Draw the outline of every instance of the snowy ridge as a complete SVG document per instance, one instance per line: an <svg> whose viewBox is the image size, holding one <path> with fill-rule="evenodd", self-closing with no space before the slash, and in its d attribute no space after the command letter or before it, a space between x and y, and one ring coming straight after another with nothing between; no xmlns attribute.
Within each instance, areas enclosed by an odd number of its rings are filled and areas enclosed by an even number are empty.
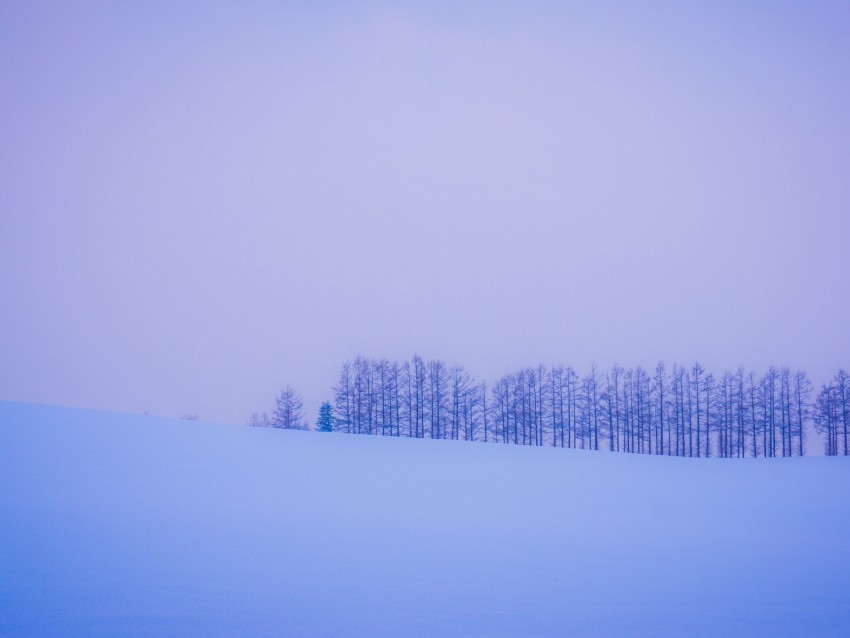
<svg viewBox="0 0 850 638"><path fill-rule="evenodd" d="M691 459L264 429L0 402L0 635L5 636L626 636L844 636L850 621L850 462L847 458L739 459Z"/></svg>

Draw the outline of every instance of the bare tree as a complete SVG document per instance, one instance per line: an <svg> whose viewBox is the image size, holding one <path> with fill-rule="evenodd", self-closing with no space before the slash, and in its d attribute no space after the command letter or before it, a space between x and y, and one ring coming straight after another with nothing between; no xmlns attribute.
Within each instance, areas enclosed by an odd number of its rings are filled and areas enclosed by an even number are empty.
<svg viewBox="0 0 850 638"><path fill-rule="evenodd" d="M295 429L307 429L302 415L303 402L300 396L291 386L287 386L281 392L276 401L276 405L272 417L272 424L274 428Z"/></svg>
<svg viewBox="0 0 850 638"><path fill-rule="evenodd" d="M426 367L424 362L418 355L414 355L412 364L414 399L413 403L414 413L414 436L417 438L424 438L425 434L425 429L426 407L428 400Z"/></svg>
<svg viewBox="0 0 850 638"><path fill-rule="evenodd" d="M655 393L658 402L657 413L658 417L657 421L660 434L658 447L658 453L663 455L665 452L664 429L665 395L665 367L663 362L659 362L656 367L655 388ZM667 454L670 454L670 439L668 433L667 446Z"/></svg>
<svg viewBox="0 0 850 638"><path fill-rule="evenodd" d="M637 367L635 373L635 388L637 427L637 432L638 452L652 454L653 452L652 441L652 420L651 415L652 411L651 380L649 373L641 367Z"/></svg>
<svg viewBox="0 0 850 638"><path fill-rule="evenodd" d="M794 381L794 410L795 434L798 438L798 455L803 456L805 452L805 425L811 417L812 411L810 400L812 389L812 384L805 372L799 371L795 374Z"/></svg>
<svg viewBox="0 0 850 638"><path fill-rule="evenodd" d="M843 455L848 456L848 420L850 420L850 376L841 368L833 379L833 383L836 389L837 401L838 399L839 416L842 433L843 443Z"/></svg>
<svg viewBox="0 0 850 638"><path fill-rule="evenodd" d="M463 439L469 441L478 440L478 433L485 418L486 401L482 391L482 386L469 379L466 390L462 393L461 416Z"/></svg>
<svg viewBox="0 0 850 638"><path fill-rule="evenodd" d="M451 386L451 407L449 416L450 420L450 438L455 440L460 438L463 427L465 402L468 400L467 394L469 390L470 378L468 374L462 366L457 366L452 368L450 372Z"/></svg>
<svg viewBox="0 0 850 638"><path fill-rule="evenodd" d="M415 417L414 403L415 399L414 382L414 378L409 361L404 363L400 368L399 382L400 392L400 413L399 424L404 423L406 433L408 437L414 437Z"/></svg>
<svg viewBox="0 0 850 638"><path fill-rule="evenodd" d="M401 396L400 390L401 374L398 363L393 362L389 370L389 381L390 411L392 422L395 428L394 433L391 429L390 435L401 436L400 426L401 428L401 410L400 406Z"/></svg>
<svg viewBox="0 0 850 638"><path fill-rule="evenodd" d="M495 426L500 437L503 443L517 443L517 434L515 423L512 425L513 402L512 377L509 375L505 375L493 386L493 396L495 408Z"/></svg>
<svg viewBox="0 0 850 638"><path fill-rule="evenodd" d="M480 395L482 404L481 415L482 415L484 442L488 442L488 423L490 422L488 405L487 403L488 387L486 382L482 382L480 385Z"/></svg>
<svg viewBox="0 0 850 638"><path fill-rule="evenodd" d="M557 446L564 447L565 438L564 435L565 425L564 414L564 386L563 379L564 371L562 367L554 367L548 372L547 383L550 389L549 398L549 407L551 418L552 440L552 445Z"/></svg>
<svg viewBox="0 0 850 638"><path fill-rule="evenodd" d="M751 453L754 458L758 456L758 441L759 423L757 419L756 402L757 404L757 382L754 373L750 372L747 378L746 397L746 404L749 416L749 431L751 435Z"/></svg>
<svg viewBox="0 0 850 638"><path fill-rule="evenodd" d="M703 387L705 399L706 420L705 423L705 456L710 457L712 453L711 442L711 436L713 412L714 402L713 397L715 386L714 378L713 374L709 373L703 377Z"/></svg>
<svg viewBox="0 0 850 638"><path fill-rule="evenodd" d="M335 395L335 426L338 431L348 432L352 432L353 418L353 400L354 402L351 368L350 362L345 362L342 367L338 384L337 386L333 388Z"/></svg>
<svg viewBox="0 0 850 638"><path fill-rule="evenodd" d="M429 413L430 437L436 439L446 438L447 421L448 411L447 403L449 396L449 374L445 364L441 361L431 360L428 364L428 377L430 394Z"/></svg>
<svg viewBox="0 0 850 638"><path fill-rule="evenodd" d="M824 384L817 397L815 405L815 426L817 431L825 436L824 453L829 456L838 455L838 435L840 419L840 401L835 384Z"/></svg>
<svg viewBox="0 0 850 638"><path fill-rule="evenodd" d="M249 418L247 422L247 426L258 427L270 427L271 424L268 416L266 412L260 413L254 412Z"/></svg>
<svg viewBox="0 0 850 638"><path fill-rule="evenodd" d="M376 401L376 423L375 432L385 436L388 431L392 434L392 416L390 386L389 380L390 374L390 364L385 358L372 363L375 403Z"/></svg>
<svg viewBox="0 0 850 638"><path fill-rule="evenodd" d="M702 390L700 384L704 369L697 361L691 369L692 392L694 396L695 409L694 413L696 424L696 457L702 457L701 431L701 419L703 411L706 402L701 402L701 396Z"/></svg>

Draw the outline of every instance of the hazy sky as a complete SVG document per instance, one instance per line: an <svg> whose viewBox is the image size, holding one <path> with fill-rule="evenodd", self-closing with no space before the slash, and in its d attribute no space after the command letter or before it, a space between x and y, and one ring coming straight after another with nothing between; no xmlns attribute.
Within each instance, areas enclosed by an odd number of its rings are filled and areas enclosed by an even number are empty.
<svg viewBox="0 0 850 638"><path fill-rule="evenodd" d="M700 361L711 371L782 364L807 370L818 383L850 362L850 114L850 2L786 2L552 3L152 2L23 2L0 3L0 398L170 415L194 412L207 419L242 422L255 410L268 410L283 384L302 391L309 420L336 380L341 362L358 354L399 360L417 354L466 365L476 377L491 380L522 365L565 363L579 368Z"/></svg>

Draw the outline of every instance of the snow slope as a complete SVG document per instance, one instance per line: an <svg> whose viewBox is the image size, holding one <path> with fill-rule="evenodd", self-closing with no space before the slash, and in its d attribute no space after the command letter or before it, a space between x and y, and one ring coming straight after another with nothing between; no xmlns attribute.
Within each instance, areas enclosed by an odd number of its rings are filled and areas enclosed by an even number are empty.
<svg viewBox="0 0 850 638"><path fill-rule="evenodd" d="M847 636L850 624L850 458L748 460L691 460L569 450L282 431L0 402L0 636L680 636Z"/></svg>

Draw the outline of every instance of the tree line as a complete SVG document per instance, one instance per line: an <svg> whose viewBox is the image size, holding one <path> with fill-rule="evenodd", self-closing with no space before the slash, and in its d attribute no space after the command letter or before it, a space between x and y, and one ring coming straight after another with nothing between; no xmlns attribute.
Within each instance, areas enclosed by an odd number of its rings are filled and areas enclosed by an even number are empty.
<svg viewBox="0 0 850 638"><path fill-rule="evenodd" d="M491 442L696 457L752 457L805 456L808 436L812 429L822 435L826 455L849 455L850 376L842 369L814 395L812 382L805 372L773 367L760 375L740 369L715 376L697 363L689 367L659 363L654 370L616 366L602 373L594 366L582 376L573 367L538 365L505 375L491 385L477 380L462 366L449 367L440 360L425 361L417 355L402 363L359 357L343 364L332 402L323 402L315 429L375 435ZM289 385L278 396L272 417L253 414L249 425L306 429L301 398Z"/></svg>
<svg viewBox="0 0 850 638"><path fill-rule="evenodd" d="M805 372L773 367L760 375L740 369L715 376L697 363L689 367L659 363L654 369L614 367L601 373L595 366L582 376L573 367L527 367L498 379L492 386L475 380L462 366L447 367L443 362L416 357L402 363L359 357L343 364L334 393L332 429L350 433L538 445L695 457L756 457L801 456L806 453L807 433L812 429L824 435L826 455L848 454L848 422L850 418L850 381L842 369L813 397L813 384Z"/></svg>

